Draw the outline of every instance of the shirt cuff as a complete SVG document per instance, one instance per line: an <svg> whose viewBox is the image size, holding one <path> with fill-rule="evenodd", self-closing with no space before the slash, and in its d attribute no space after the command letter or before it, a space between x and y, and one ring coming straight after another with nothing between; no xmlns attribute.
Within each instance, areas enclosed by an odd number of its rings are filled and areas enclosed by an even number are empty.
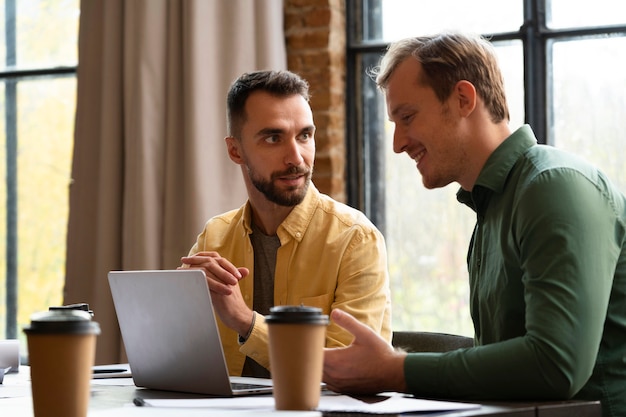
<svg viewBox="0 0 626 417"><path fill-rule="evenodd" d="M252 322L249 329L245 336L238 335L238 343L239 345L243 345L247 340L250 336L253 330L255 323L256 319L256 315L253 311L253 317Z"/></svg>

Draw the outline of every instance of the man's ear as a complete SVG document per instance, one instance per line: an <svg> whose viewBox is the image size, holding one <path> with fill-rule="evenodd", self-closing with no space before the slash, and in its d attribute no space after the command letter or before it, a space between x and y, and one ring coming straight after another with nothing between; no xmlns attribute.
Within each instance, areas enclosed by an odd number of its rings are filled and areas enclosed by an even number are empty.
<svg viewBox="0 0 626 417"><path fill-rule="evenodd" d="M243 159L241 156L241 152L240 148L241 144L237 138L228 135L225 139L228 154L231 160L237 164L243 164Z"/></svg>
<svg viewBox="0 0 626 417"><path fill-rule="evenodd" d="M466 117L472 113L476 107L477 101L477 97L476 90L474 86L471 82L465 80L461 80L454 86L454 91L458 100L458 108L461 116Z"/></svg>

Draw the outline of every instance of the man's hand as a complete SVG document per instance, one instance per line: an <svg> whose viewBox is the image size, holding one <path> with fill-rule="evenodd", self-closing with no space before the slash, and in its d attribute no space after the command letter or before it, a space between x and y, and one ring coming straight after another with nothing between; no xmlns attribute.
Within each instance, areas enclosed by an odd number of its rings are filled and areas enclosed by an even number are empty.
<svg viewBox="0 0 626 417"><path fill-rule="evenodd" d="M331 313L331 319L337 324L353 334L354 339L351 345L343 348L325 348L323 379L329 389L338 392L357 394L373 394L386 391L406 392L406 385L404 374L404 361L406 353L397 351L371 329L347 313L335 308Z"/></svg>
<svg viewBox="0 0 626 417"><path fill-rule="evenodd" d="M216 312L224 324L242 336L246 335L252 323L254 313L246 304L242 296L238 282L249 275L249 270L243 267L237 268L232 263L215 252L199 252L193 256L180 258L183 265L177 269L202 269L206 276L214 308Z"/></svg>
<svg viewBox="0 0 626 417"><path fill-rule="evenodd" d="M183 265L178 269L192 268L201 269L205 272L210 290L215 293L219 294L228 295L232 293L233 287L237 285L240 279L246 277L249 273L248 268L238 268L225 258L221 257L218 252L199 252L192 256L180 258Z"/></svg>

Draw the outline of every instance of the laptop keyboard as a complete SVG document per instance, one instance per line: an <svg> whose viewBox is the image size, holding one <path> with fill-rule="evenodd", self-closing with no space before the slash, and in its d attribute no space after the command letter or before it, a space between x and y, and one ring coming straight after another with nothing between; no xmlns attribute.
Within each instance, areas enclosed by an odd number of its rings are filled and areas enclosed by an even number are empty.
<svg viewBox="0 0 626 417"><path fill-rule="evenodd" d="M268 386L266 385L258 384L254 384L237 382L231 382L231 386L233 390L245 390L259 388L264 388Z"/></svg>

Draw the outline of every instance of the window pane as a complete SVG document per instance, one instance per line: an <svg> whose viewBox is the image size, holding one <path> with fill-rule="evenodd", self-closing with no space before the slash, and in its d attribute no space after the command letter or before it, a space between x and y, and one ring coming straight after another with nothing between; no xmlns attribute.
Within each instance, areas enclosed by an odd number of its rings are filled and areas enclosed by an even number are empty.
<svg viewBox="0 0 626 417"><path fill-rule="evenodd" d="M3 301L0 306L0 337L24 337L22 329L33 312L46 309L50 305L61 303L65 272L65 241L68 212L68 198L74 123L76 84L75 76L49 76L39 75L28 78L15 76L0 80L3 93L0 99L2 118L0 133L0 167L4 180L0 185L0 195L7 203L0 208L0 248L5 256L0 257L0 293ZM40 73L62 66L75 67L77 62L79 11L80 0L0 0L0 54L3 60L0 65L5 72L35 68Z"/></svg>
<svg viewBox="0 0 626 417"><path fill-rule="evenodd" d="M623 0L596 0L592 1L584 0L547 0L547 11L546 22L549 27L556 28L570 28L580 26L598 26L620 24L626 24L626 2Z"/></svg>
<svg viewBox="0 0 626 417"><path fill-rule="evenodd" d="M442 189L428 190L424 188L414 162L404 154L395 154L392 149L393 125L386 121L385 128L386 180L386 239L388 248L393 310L393 328L405 330L440 331L471 336L473 332L468 305L469 290L466 254L475 221L475 214L467 207L457 202L455 194L459 188L458 184L452 184ZM524 122L523 109L523 58L521 41L495 44L499 60L502 65L512 118L511 127L515 129Z"/></svg>
<svg viewBox="0 0 626 417"><path fill-rule="evenodd" d="M45 310L51 305L60 305L65 276L65 257L67 222L69 210L69 191L74 125L76 82L74 77L20 83L18 93L18 202L19 206L18 233L19 241L18 246L19 260L18 265L19 291L18 329L28 323L30 316L34 311Z"/></svg>
<svg viewBox="0 0 626 417"><path fill-rule="evenodd" d="M498 42L494 44L500 67L503 74L508 105L511 118L510 125L513 130L522 125L525 119L524 100L524 75L523 46L521 41L517 40L515 41Z"/></svg>
<svg viewBox="0 0 626 417"><path fill-rule="evenodd" d="M65 274L65 255L71 161L73 145L76 81L74 77L30 81L20 81L17 86L17 164L18 214L17 225L18 247L18 336L23 338L22 327L28 323L31 314L36 311L45 310L51 305L59 305L62 301L62 292ZM0 259L0 285L3 296L6 278L6 259L3 255ZM6 227L3 213L0 234L3 250L6 242ZM0 134L3 158L6 139L4 128ZM6 197L6 186L4 182L0 185L0 194ZM2 330L4 331L4 314L2 314ZM1 111L6 111L3 98ZM4 298L1 312L5 313Z"/></svg>
<svg viewBox="0 0 626 417"><path fill-rule="evenodd" d="M517 31L523 22L523 1L509 1L503 8L501 0L442 0L433 2L398 0L382 0L383 40L388 41L406 37L415 36L449 30L460 30L478 33L489 33ZM497 11L497 18L493 17L494 11Z"/></svg>
<svg viewBox="0 0 626 417"><path fill-rule="evenodd" d="M468 244L475 220L473 212L457 202L455 196L458 186L452 185L442 189L428 190L424 188L414 162L405 155L398 155L391 152L391 130L388 126L387 152L386 207L387 213L386 236L389 258L389 270L392 290L393 320L392 328L400 330L439 331L469 335L473 334L468 305L469 288L465 261Z"/></svg>
<svg viewBox="0 0 626 417"><path fill-rule="evenodd" d="M626 72L621 64L626 62L626 37L604 38L558 42L553 43L553 96L551 107L553 122L554 145L573 152L586 158L598 166L619 186L622 191L626 192L626 170L624 169L623 134L626 117Z"/></svg>
<svg viewBox="0 0 626 417"><path fill-rule="evenodd" d="M16 14L16 30L15 39L6 38L5 4L10 0L0 0L2 20L0 22L1 38L0 50L1 56L5 58L7 42L15 42L16 48L16 66L20 68L35 68L65 66L75 66L78 61L78 38L79 0L15 0ZM6 68L6 63L3 59L2 65Z"/></svg>
<svg viewBox="0 0 626 417"><path fill-rule="evenodd" d="M7 313L5 300L7 296L6 291L6 242L7 230L6 226L7 204L5 203L7 194L7 185L6 180L7 176L6 153L7 155L5 120L6 109L5 104L5 83L0 83L0 110L2 113L2 117L0 117L0 171L2 178L0 182L0 198L4 199L0 207L0 340L5 339L6 329L6 321Z"/></svg>

